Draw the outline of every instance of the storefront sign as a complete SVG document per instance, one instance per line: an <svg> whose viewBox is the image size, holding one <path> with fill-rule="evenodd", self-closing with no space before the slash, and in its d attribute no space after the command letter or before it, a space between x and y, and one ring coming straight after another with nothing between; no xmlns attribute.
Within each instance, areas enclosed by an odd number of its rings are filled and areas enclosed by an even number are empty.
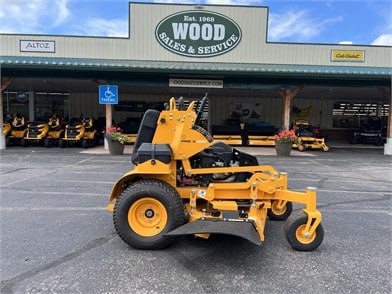
<svg viewBox="0 0 392 294"><path fill-rule="evenodd" d="M183 11L169 16L161 21L156 28L155 35L158 42L166 49L180 55L192 57L210 57L223 54L233 49L239 44L242 35L239 26L231 19L223 15L214 12L202 11Z"/></svg>
<svg viewBox="0 0 392 294"><path fill-rule="evenodd" d="M221 80L214 80L194 79L169 79L169 86L172 87L184 87L205 88L223 88L223 81Z"/></svg>
<svg viewBox="0 0 392 294"><path fill-rule="evenodd" d="M20 43L20 51L23 52L42 52L55 53L55 41L46 41L28 40L21 40Z"/></svg>
<svg viewBox="0 0 392 294"><path fill-rule="evenodd" d="M365 51L361 50L352 51L344 50L332 50L331 57L331 61L336 62L336 61L353 62L364 62L365 60Z"/></svg>

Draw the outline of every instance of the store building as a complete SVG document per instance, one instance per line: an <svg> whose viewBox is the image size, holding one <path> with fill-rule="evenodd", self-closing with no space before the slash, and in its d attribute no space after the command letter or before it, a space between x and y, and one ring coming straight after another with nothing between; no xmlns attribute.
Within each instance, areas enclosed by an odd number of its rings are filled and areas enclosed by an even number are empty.
<svg viewBox="0 0 392 294"><path fill-rule="evenodd" d="M119 123L141 116L147 107L160 105L171 97L182 96L186 99L201 98L207 92L209 97L208 126L225 125L229 119L234 117L248 124L261 121L270 123L277 128L288 128L296 118L308 119L311 124L320 126L324 134L331 140L345 140L370 116L380 116L388 128L384 154L392 154L391 105L392 46L366 46L327 44L267 43L268 7L129 3L130 7L129 37L123 38L0 34L2 113L19 112L31 121L56 113L65 120L81 116L106 117L107 125L112 121ZM102 103L99 98L99 85L118 85L118 103L114 105Z"/></svg>

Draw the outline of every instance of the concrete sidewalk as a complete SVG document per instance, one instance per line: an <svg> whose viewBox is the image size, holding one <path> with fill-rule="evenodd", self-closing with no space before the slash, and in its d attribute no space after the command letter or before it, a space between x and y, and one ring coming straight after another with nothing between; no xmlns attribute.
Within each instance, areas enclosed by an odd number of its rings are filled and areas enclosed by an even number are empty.
<svg viewBox="0 0 392 294"><path fill-rule="evenodd" d="M237 146L232 146L241 151L257 156L261 155L270 156L276 155L275 147L271 146L253 146L249 147ZM369 144L351 144L339 142L328 142L327 144L330 148L330 153L334 149L380 149L385 148L382 146L376 146ZM109 154L109 150L105 150L103 144L98 146L94 147L81 151L81 153L94 154ZM300 152L300 151L293 149L290 156L316 156L318 152L324 152L321 150L312 150ZM132 154L133 148L134 145L125 145L124 154Z"/></svg>

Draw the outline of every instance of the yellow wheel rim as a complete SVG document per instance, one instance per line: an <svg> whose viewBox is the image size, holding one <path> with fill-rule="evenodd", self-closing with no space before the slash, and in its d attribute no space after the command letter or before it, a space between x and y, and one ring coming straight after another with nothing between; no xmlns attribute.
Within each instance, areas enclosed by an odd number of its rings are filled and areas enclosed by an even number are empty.
<svg viewBox="0 0 392 294"><path fill-rule="evenodd" d="M276 214L277 216L282 215L286 212L287 208L286 203L283 201L273 201L271 205L271 210L275 216Z"/></svg>
<svg viewBox="0 0 392 294"><path fill-rule="evenodd" d="M316 232L315 232L311 235L308 237L305 236L306 232L305 227L306 229L306 224L302 224L304 225L299 226L296 231L296 238L300 243L305 244L309 244L313 242L315 240L316 236Z"/></svg>
<svg viewBox="0 0 392 294"><path fill-rule="evenodd" d="M168 219L167 212L165 206L161 202L154 198L147 197L137 200L130 208L128 214L128 221L129 225L133 231L137 234L141 236L148 237L154 236L160 233L165 227L167 223Z"/></svg>

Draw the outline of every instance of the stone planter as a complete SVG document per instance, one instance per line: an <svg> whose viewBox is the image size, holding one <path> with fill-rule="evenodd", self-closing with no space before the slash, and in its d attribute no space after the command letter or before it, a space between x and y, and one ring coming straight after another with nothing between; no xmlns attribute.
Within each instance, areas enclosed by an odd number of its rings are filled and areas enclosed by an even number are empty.
<svg viewBox="0 0 392 294"><path fill-rule="evenodd" d="M111 139L107 140L108 144L109 152L111 155L122 155L124 152L124 144L122 144L118 141L110 140Z"/></svg>
<svg viewBox="0 0 392 294"><path fill-rule="evenodd" d="M293 143L291 142L275 142L275 148L277 156L290 156L292 148Z"/></svg>

